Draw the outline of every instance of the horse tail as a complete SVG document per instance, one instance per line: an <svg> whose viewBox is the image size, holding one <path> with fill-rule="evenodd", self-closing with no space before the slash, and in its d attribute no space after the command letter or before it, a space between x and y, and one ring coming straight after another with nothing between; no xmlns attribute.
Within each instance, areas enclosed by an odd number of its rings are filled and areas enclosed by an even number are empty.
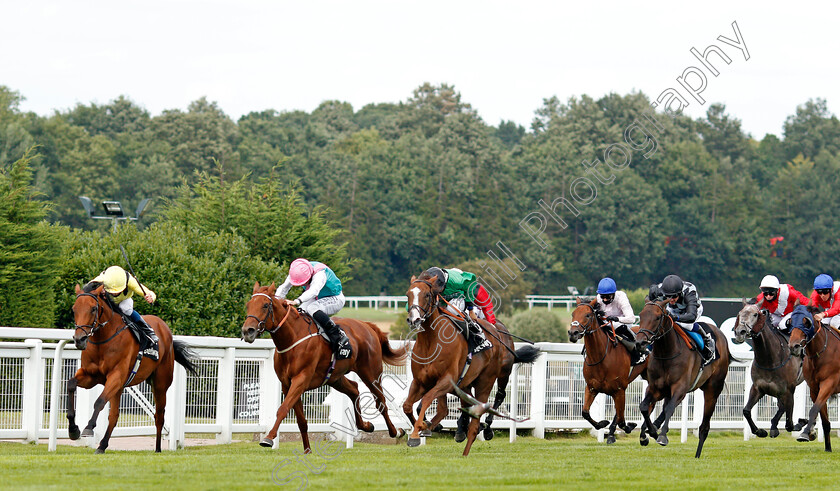
<svg viewBox="0 0 840 491"><path fill-rule="evenodd" d="M514 356L515 356L514 363L533 363L538 358L540 353L540 349L536 347L531 345L527 345L520 348L515 351Z"/></svg>
<svg viewBox="0 0 840 491"><path fill-rule="evenodd" d="M743 359L738 358L732 355L732 353L729 353L729 364L730 364L734 363L732 362L745 363L749 362L749 360Z"/></svg>
<svg viewBox="0 0 840 491"><path fill-rule="evenodd" d="M382 358L385 363L394 366L404 366L407 355L407 351L405 346L395 349L391 347L387 334L381 331L375 324L369 322L365 322L371 327L378 338L382 349Z"/></svg>
<svg viewBox="0 0 840 491"><path fill-rule="evenodd" d="M174 340L173 345L175 356L175 361L181 365L190 373L194 375L198 374L196 363L198 356L196 352L190 348L188 344L179 340Z"/></svg>

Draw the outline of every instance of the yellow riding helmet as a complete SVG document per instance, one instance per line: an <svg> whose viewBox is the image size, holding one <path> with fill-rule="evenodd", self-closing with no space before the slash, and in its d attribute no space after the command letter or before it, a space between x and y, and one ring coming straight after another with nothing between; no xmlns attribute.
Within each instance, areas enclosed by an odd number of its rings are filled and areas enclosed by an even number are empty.
<svg viewBox="0 0 840 491"><path fill-rule="evenodd" d="M122 268L118 266L111 266L100 274L105 291L112 294L117 294L126 289L128 279L126 271Z"/></svg>

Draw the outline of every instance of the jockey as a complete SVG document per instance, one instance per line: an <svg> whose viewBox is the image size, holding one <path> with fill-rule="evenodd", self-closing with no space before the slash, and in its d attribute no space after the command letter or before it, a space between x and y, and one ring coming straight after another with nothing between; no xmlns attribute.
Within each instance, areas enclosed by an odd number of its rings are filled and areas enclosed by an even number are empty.
<svg viewBox="0 0 840 491"><path fill-rule="evenodd" d="M667 275L661 284L650 286L649 299L653 301L664 299L668 300L667 310L674 323L688 332L692 332L703 337L705 341L701 354L704 367L713 361L715 352L715 341L711 334L704 331L695 321L702 315L703 309L696 287L692 283L684 282L678 275Z"/></svg>
<svg viewBox="0 0 840 491"><path fill-rule="evenodd" d="M303 286L305 291L297 298L289 302L293 305L308 313L324 330L330 340L331 347L338 359L350 358L351 348L348 338L330 318L341 310L345 304L345 298L340 281L331 269L322 263L301 258L297 258L290 264L288 276L275 293L275 297L285 299L293 286Z"/></svg>
<svg viewBox="0 0 840 491"><path fill-rule="evenodd" d="M809 300L804 295L789 284L781 284L776 276L772 275L766 275L762 280L760 284L761 293L754 299L759 308L768 310L770 313L770 320L773 326L784 332L787 332L786 322L790 317L793 310L797 305L807 305Z"/></svg>
<svg viewBox="0 0 840 491"><path fill-rule="evenodd" d="M110 266L91 281L103 283L104 291L111 295L113 301L127 318L126 323L138 340L140 347L140 352L145 356L155 361L159 359L158 344L158 339L154 331L133 307L134 302L132 297L134 293L143 296L148 303L153 303L156 299L156 294L151 290L138 282L135 277L119 266Z"/></svg>
<svg viewBox="0 0 840 491"><path fill-rule="evenodd" d="M840 328L840 296L840 282L832 280L832 277L826 274L819 274L814 281L814 290L811 295L810 300L810 305L822 308L826 311L818 313L813 316L815 322L820 322L825 325L829 325L836 328Z"/></svg>
<svg viewBox="0 0 840 491"><path fill-rule="evenodd" d="M629 326L635 323L635 316L626 293L617 289L615 281L611 278L606 277L599 281L596 298L598 309L603 312L607 321L619 323L615 329L619 342L626 347L631 355L631 365L637 365L643 362L647 356L647 351L641 351L636 348L635 335Z"/></svg>
<svg viewBox="0 0 840 491"><path fill-rule="evenodd" d="M435 268L442 272L445 285L441 295L447 303L446 309L451 313L457 315L464 311L473 311L476 303L479 307L479 314L495 325L495 317L491 300L485 289L478 284L476 275L472 273L463 271L457 268L445 269ZM482 328L478 325L473 326L472 322L468 322L473 332L483 341L479 341L479 347L487 340ZM470 317L466 316L469 321Z"/></svg>

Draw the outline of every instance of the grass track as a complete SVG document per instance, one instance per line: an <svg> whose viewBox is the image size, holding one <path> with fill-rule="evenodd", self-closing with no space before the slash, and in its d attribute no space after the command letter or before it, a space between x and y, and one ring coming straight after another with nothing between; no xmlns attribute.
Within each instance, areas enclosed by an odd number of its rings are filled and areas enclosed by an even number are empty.
<svg viewBox="0 0 840 491"><path fill-rule="evenodd" d="M358 444L335 455L330 461L316 455L308 456L310 468L295 458L301 448L299 443L284 443L275 452L251 443L192 448L156 455L149 452L110 451L101 456L86 448L60 447L54 455L47 452L46 445L0 444L0 465L3 488L56 489L146 489L160 485L165 489L279 489L271 474L288 489L296 489L306 477L310 489L558 489L644 489L821 488L836 488L840 479L840 454L826 454L820 442L798 443L785 433L778 438L744 441L741 436L713 435L707 440L702 459L693 459L697 440L691 436L687 444L679 444L679 432L674 431L669 447L639 447L637 433L608 447L589 437L541 439L521 437L512 445L503 433L491 442L477 442L467 460L460 456L464 446L444 437L429 439L426 446L411 449L404 446ZM322 447L334 452L340 447Z"/></svg>

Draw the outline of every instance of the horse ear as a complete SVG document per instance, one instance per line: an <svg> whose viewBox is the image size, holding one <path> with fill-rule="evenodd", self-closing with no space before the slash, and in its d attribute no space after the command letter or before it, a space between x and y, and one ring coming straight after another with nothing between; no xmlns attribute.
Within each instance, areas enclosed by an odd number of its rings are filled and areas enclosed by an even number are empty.
<svg viewBox="0 0 840 491"><path fill-rule="evenodd" d="M746 298L742 298L742 307L746 306L747 304L747 300Z"/></svg>
<svg viewBox="0 0 840 491"><path fill-rule="evenodd" d="M81 287L80 287L78 283L75 286L75 290L76 294L80 294L84 292L83 291Z"/></svg>
<svg viewBox="0 0 840 491"><path fill-rule="evenodd" d="M583 299L580 297L576 297L575 300L577 305L581 305L583 303Z"/></svg>
<svg viewBox="0 0 840 491"><path fill-rule="evenodd" d="M270 286L269 287L269 295L273 296L274 292L276 291L276 287L275 282L272 282Z"/></svg>
<svg viewBox="0 0 840 491"><path fill-rule="evenodd" d="M251 293L256 293L260 287L260 285L258 281L256 281L253 288L253 292Z"/></svg>
<svg viewBox="0 0 840 491"><path fill-rule="evenodd" d="M597 305L598 301L597 296L595 297L593 297L589 304L590 305L594 307Z"/></svg>
<svg viewBox="0 0 840 491"><path fill-rule="evenodd" d="M410 283L412 283L416 280L416 276L414 275L413 274L410 280Z"/></svg>

